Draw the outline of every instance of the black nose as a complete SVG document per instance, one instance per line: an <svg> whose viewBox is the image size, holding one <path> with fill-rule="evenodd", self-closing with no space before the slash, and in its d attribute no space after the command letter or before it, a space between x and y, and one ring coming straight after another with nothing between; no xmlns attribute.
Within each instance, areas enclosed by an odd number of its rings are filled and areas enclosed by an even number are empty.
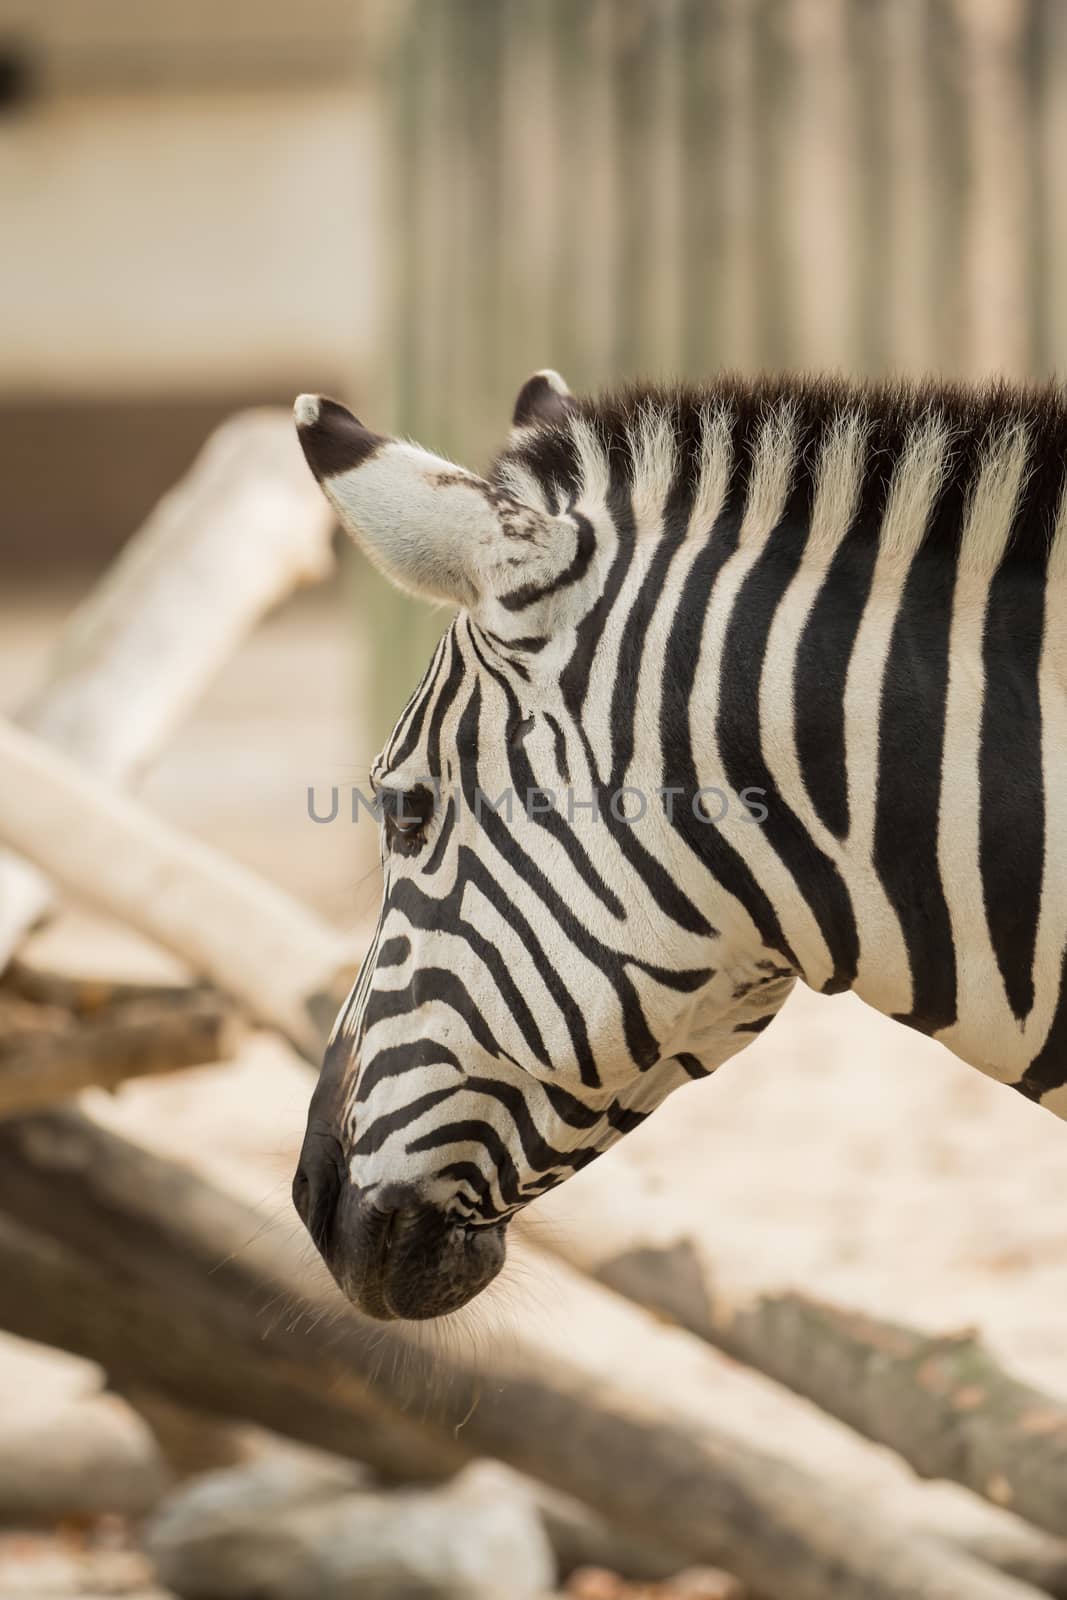
<svg viewBox="0 0 1067 1600"><path fill-rule="evenodd" d="M292 1193L294 1205L317 1248L326 1255L344 1179L344 1164L340 1145L335 1136L309 1129L304 1140L299 1163L293 1182Z"/></svg>
<svg viewBox="0 0 1067 1600"><path fill-rule="evenodd" d="M336 1142L308 1137L294 1187L294 1200L314 1241L341 1290L364 1313L382 1320L422 1320L454 1311L480 1291L499 1272L505 1254L503 1228L471 1228L439 1206L427 1201L417 1186L401 1183L374 1184L361 1191L347 1179Z"/></svg>

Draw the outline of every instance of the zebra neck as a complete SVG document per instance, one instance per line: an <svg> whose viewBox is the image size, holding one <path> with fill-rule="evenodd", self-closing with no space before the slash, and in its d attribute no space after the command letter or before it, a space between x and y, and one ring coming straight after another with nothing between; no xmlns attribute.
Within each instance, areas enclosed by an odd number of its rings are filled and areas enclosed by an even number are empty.
<svg viewBox="0 0 1067 1600"><path fill-rule="evenodd" d="M1034 1014L1043 985L1058 994L1066 927L1052 929L1047 895L1067 890L1067 868L1049 862L1051 816L1067 779L1067 741L1049 735L1064 724L1064 628L1052 628L1052 608L1067 608L1034 565L1006 561L992 574L968 570L944 544L893 568L876 536L845 540L830 563L804 560L806 527L785 525L713 595L703 639L717 641L696 691L702 705L692 719L700 776L736 795L762 788L766 816L759 825L717 830L712 866L721 885L741 901L764 945L790 962L811 986L828 993L852 987L879 1009L940 1038L971 1060L979 1048L971 1017L996 1015L992 1053L1012 1053L1010 1038Z"/></svg>

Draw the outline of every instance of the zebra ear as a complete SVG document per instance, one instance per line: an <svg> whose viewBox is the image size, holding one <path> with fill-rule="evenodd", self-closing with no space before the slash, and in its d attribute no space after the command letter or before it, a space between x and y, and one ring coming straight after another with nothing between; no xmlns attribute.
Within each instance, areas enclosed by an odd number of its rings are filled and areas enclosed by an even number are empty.
<svg viewBox="0 0 1067 1600"><path fill-rule="evenodd" d="M558 556L558 524L544 512L527 506L470 472L411 444L372 433L339 402L306 394L297 400L294 411L298 434L307 462L343 525L369 557L396 585L420 597L473 607L519 585Z"/></svg>
<svg viewBox="0 0 1067 1600"><path fill-rule="evenodd" d="M531 426L546 424L557 425L563 422L575 405L568 386L558 372L551 369L543 369L529 378L519 391L514 407L512 421L513 432Z"/></svg>

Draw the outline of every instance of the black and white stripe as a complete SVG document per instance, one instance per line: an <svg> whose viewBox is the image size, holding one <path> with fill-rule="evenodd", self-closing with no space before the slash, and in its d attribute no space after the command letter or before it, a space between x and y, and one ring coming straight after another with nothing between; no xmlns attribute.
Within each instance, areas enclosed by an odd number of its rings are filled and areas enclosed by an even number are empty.
<svg viewBox="0 0 1067 1600"><path fill-rule="evenodd" d="M374 944L332 1040L321 1087L357 1187L410 1183L474 1227L494 1224L601 1152L682 1082L716 1069L771 1021L797 977L825 993L849 988L1055 1112L1067 1116L1067 493L1067 400L1061 390L724 378L700 390L636 388L595 400L575 400L552 373L523 387L511 444L485 480L302 401L301 428L310 463L361 546L401 584L461 606L372 775L385 803L383 911ZM716 821L696 810L699 790L721 790L729 810ZM397 819L420 788L436 796L406 828ZM611 808L623 790L646 801L639 822ZM521 798L543 789L558 801L525 813ZM513 794L511 819L483 802ZM600 821L565 802L598 800ZM760 821L741 797L760 793Z"/></svg>

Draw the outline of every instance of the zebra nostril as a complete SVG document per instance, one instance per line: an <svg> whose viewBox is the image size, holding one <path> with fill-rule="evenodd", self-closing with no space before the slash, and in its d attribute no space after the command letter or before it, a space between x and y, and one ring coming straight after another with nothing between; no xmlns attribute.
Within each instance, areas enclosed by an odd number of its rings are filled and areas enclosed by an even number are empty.
<svg viewBox="0 0 1067 1600"><path fill-rule="evenodd" d="M299 1166L293 1179L292 1196L294 1206L301 1220L307 1225L310 1206L310 1200L311 1188L310 1181L303 1167Z"/></svg>
<svg viewBox="0 0 1067 1600"><path fill-rule="evenodd" d="M339 1147L334 1140L310 1135L306 1138L292 1186L292 1197L295 1208L317 1248L323 1252L328 1241L342 1186L342 1170Z"/></svg>

